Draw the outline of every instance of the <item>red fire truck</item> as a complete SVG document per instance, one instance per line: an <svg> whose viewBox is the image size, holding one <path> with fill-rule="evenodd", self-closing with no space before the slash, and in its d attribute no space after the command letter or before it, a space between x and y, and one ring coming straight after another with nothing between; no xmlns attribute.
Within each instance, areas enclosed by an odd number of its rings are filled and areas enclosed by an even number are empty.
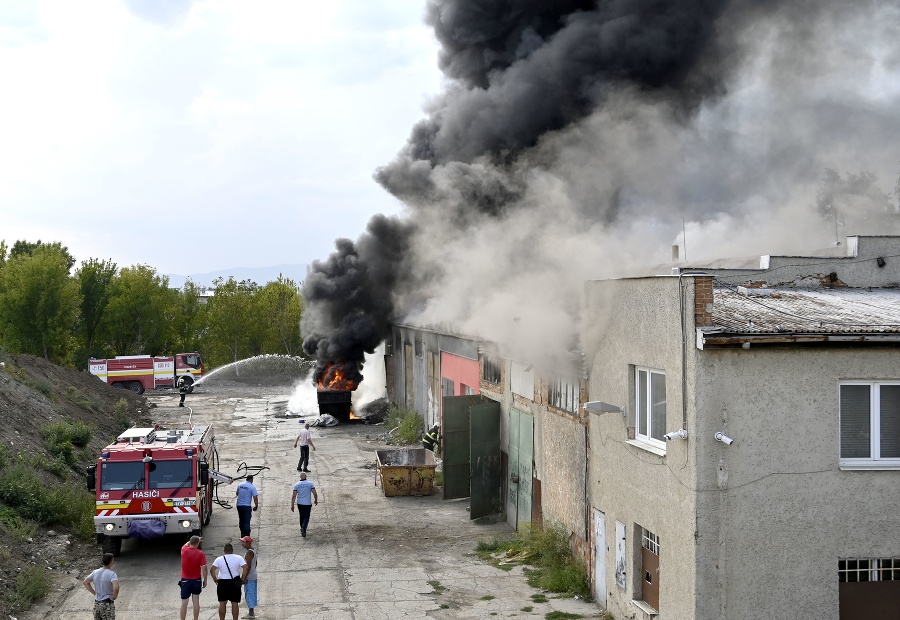
<svg viewBox="0 0 900 620"><path fill-rule="evenodd" d="M205 368L198 352L180 353L170 357L155 357L147 355L133 356L120 356L108 359L99 359L91 358L89 362L89 371L111 385L131 390L140 395L145 391L159 387L174 387L179 378L183 378L187 384L189 393L193 388L193 384L201 378Z"/></svg>
<svg viewBox="0 0 900 620"><path fill-rule="evenodd" d="M210 522L215 486L219 480L231 481L228 477L217 472L218 460L213 427L206 425L180 429L132 428L125 431L111 444L102 450L97 464L87 467L87 488L96 493L95 533L104 551L119 555L124 538L157 538L166 535L181 535L185 537L200 533L202 526Z"/></svg>

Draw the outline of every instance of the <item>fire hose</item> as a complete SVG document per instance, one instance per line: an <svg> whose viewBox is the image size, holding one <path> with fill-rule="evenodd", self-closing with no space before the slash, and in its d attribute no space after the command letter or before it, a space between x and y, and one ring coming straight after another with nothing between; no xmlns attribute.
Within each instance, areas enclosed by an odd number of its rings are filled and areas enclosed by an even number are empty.
<svg viewBox="0 0 900 620"><path fill-rule="evenodd" d="M249 476L254 476L263 471L270 469L268 466L249 465L245 462L241 462L238 467L236 476L231 476L224 474L219 471L219 458L217 450L213 450L211 462L210 476L213 480L213 501L224 509L231 509L233 507L228 500L222 500L219 496L218 490L220 484L225 484L230 485L236 480L241 480L245 479Z"/></svg>

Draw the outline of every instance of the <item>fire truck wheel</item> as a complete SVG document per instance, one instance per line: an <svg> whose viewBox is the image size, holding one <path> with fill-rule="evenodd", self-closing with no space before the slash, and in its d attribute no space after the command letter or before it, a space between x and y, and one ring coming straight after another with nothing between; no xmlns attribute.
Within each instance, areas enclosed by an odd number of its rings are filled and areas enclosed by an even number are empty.
<svg viewBox="0 0 900 620"><path fill-rule="evenodd" d="M144 388L142 383L138 381L135 381L128 384L128 388L135 393L140 395L144 393Z"/></svg>
<svg viewBox="0 0 900 620"><path fill-rule="evenodd" d="M115 557L119 556L121 552L122 542L122 537L106 537L103 542L103 553L112 553Z"/></svg>

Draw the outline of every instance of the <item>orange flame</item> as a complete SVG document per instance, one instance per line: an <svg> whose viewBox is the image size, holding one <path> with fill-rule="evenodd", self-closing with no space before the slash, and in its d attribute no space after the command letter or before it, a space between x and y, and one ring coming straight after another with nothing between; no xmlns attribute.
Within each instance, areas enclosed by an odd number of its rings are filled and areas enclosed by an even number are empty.
<svg viewBox="0 0 900 620"><path fill-rule="evenodd" d="M318 382L318 388L322 390L331 390L354 391L357 387L357 383L346 377L344 372L331 361L325 367Z"/></svg>

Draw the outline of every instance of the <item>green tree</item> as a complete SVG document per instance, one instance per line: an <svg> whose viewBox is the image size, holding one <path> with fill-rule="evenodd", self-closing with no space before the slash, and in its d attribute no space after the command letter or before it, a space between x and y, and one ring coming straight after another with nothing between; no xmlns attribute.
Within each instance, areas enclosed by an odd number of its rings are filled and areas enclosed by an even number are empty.
<svg viewBox="0 0 900 620"><path fill-rule="evenodd" d="M289 355L298 355L302 350L302 339L300 331L300 321L302 313L302 299L298 286L293 280L280 275L277 281L270 282L260 289L257 296L258 315L266 318L262 322L266 329L264 345L264 352L273 353L277 352Z"/></svg>
<svg viewBox="0 0 900 620"><path fill-rule="evenodd" d="M40 248L48 248L59 251L66 258L67 268L69 271L73 267L76 261L65 246L63 246L60 242L46 243L39 240L33 243L23 240L19 240L15 242L10 251L10 258L26 255L33 255L35 251Z"/></svg>
<svg viewBox="0 0 900 620"><path fill-rule="evenodd" d="M154 269L145 264L123 268L111 284L111 294L103 323L104 340L112 349L116 355L130 355L171 353L174 337L173 324L175 303L177 292L168 288L168 277L158 275Z"/></svg>
<svg viewBox="0 0 900 620"><path fill-rule="evenodd" d="M221 278L214 279L215 293L207 302L208 330L204 346L204 354L212 367L237 361L251 355L251 343L258 341L261 320L253 314L253 297L258 287L255 283L249 280L237 281L231 275L226 282Z"/></svg>
<svg viewBox="0 0 900 620"><path fill-rule="evenodd" d="M207 312L207 307L200 297L201 289L198 285L188 280L181 290L177 292L173 312L173 327L175 352L183 352L196 351L201 348L201 340L206 330Z"/></svg>
<svg viewBox="0 0 900 620"><path fill-rule="evenodd" d="M75 272L75 278L78 283L82 299L78 324L78 331L82 338L82 343L75 362L77 367L85 366L90 356L102 357L103 349L94 342L112 294L112 284L117 272L117 265L110 260L99 260L93 258L82 262L81 267Z"/></svg>
<svg viewBox="0 0 900 620"><path fill-rule="evenodd" d="M80 295L77 284L69 274L70 265L68 252L58 244L41 244L26 252L19 252L9 258L4 268L0 272L0 323L6 344L16 351L41 356L57 363L67 363L74 346L73 332L80 302Z"/></svg>

